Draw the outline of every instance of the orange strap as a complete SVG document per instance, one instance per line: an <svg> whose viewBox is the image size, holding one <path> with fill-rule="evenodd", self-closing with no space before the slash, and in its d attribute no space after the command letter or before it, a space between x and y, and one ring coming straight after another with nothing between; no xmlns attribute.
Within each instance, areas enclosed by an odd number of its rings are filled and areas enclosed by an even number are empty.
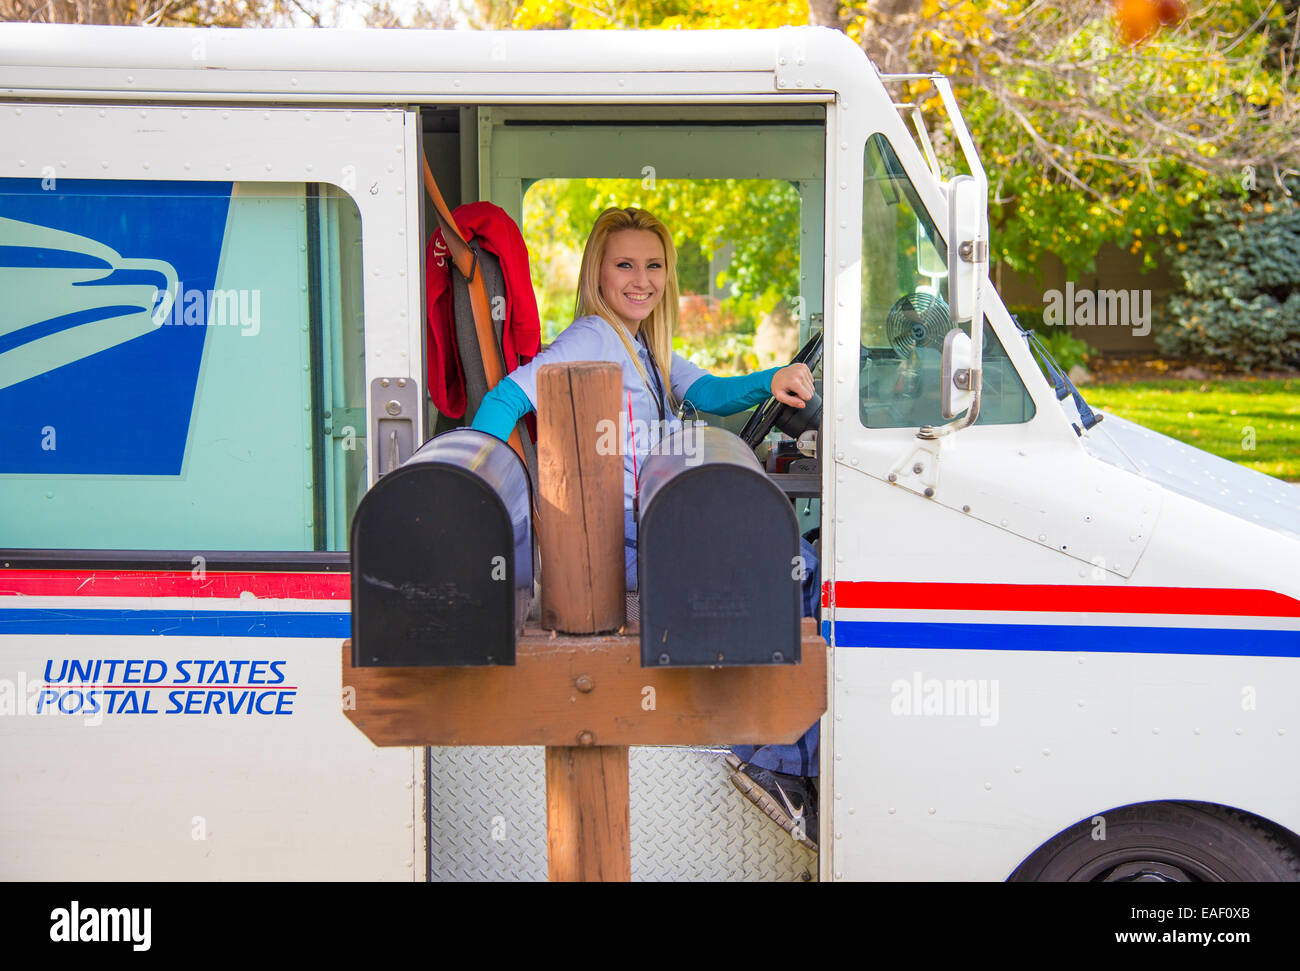
<svg viewBox="0 0 1300 971"><path fill-rule="evenodd" d="M488 389L494 388L505 375L496 342L486 291L476 257L459 229L440 192L427 160L422 157L424 185L433 202L442 230L443 236L456 267L468 284L473 318ZM517 429L512 429L508 442L523 462L524 457Z"/></svg>

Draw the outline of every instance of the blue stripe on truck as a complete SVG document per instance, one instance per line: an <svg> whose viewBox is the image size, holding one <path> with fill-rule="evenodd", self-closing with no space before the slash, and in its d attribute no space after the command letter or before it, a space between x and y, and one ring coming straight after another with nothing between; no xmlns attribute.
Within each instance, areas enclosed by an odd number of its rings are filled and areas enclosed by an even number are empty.
<svg viewBox="0 0 1300 971"><path fill-rule="evenodd" d="M197 611L94 609L16 609L0 609L0 634L148 635L250 637L318 637L345 638L350 636L350 613L307 611Z"/></svg>
<svg viewBox="0 0 1300 971"><path fill-rule="evenodd" d="M834 646L847 648L866 647L926 650L1076 651L1085 652L1300 657L1300 631L1201 628L925 623L841 621L834 624ZM823 623L823 636L831 637L830 622Z"/></svg>

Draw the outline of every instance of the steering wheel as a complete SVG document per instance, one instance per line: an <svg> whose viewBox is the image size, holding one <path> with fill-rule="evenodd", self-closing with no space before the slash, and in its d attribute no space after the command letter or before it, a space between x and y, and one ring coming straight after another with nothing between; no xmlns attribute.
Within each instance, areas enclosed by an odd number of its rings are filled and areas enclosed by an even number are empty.
<svg viewBox="0 0 1300 971"><path fill-rule="evenodd" d="M806 427L818 427L820 423L821 400L820 395L815 394L801 409L785 404L773 395L756 409L740 432L740 436L750 449L756 449L774 426L787 430L784 426L800 417L809 416L802 424ZM810 371L815 371L821 361L823 345L823 331L817 331L791 360L791 364L802 363L808 366Z"/></svg>

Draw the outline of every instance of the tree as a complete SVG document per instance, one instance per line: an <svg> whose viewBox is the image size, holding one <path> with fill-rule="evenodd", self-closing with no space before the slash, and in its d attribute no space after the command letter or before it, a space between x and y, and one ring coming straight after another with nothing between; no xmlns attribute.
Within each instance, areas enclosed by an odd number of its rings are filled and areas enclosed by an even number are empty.
<svg viewBox="0 0 1300 971"><path fill-rule="evenodd" d="M1170 299L1171 324L1156 336L1160 351L1178 357L1215 360L1245 370L1300 367L1300 178L1291 178L1281 189L1270 183L1243 198L1229 197L1212 202L1197 224L1188 247L1174 260L1174 269L1183 277L1184 291Z"/></svg>
<svg viewBox="0 0 1300 971"><path fill-rule="evenodd" d="M241 27L250 26L328 26L338 24L345 14L352 13L369 26L382 27L401 26L447 28L455 26L452 0L432 0L404 6L400 15L388 0L368 0L359 4L345 0L0 0L0 21L21 21L45 23L155 26Z"/></svg>
<svg viewBox="0 0 1300 971"><path fill-rule="evenodd" d="M511 11L507 26L516 29L686 29L771 28L808 22L808 0L629 0L592 0L588 3L569 0L476 0L476 9L496 23L500 23L502 10Z"/></svg>
<svg viewBox="0 0 1300 971"><path fill-rule="evenodd" d="M939 71L951 76L992 181L995 256L1016 270L1033 268L1043 253L1056 253L1075 276L1090 270L1101 243L1116 242L1152 262L1152 241L1162 241L1178 252L1184 234L1205 202L1251 178L1280 180L1300 166L1300 96L1295 69L1300 0L1208 0L1157 32L1126 37L1116 18L1116 0L868 0L850 5L831 0L726 1L601 0L587 5L564 0L507 0L511 27L664 28L766 27L813 23L839 28L857 41L883 72ZM939 101L919 84L902 93L933 112ZM936 121L932 133L952 157L943 126ZM481 9L501 10L493 0L478 0Z"/></svg>
<svg viewBox="0 0 1300 971"><path fill-rule="evenodd" d="M1073 274L1088 272L1099 244L1111 240L1151 259L1151 241L1162 239L1177 252L1186 247L1181 239L1205 203L1257 176L1280 183L1288 171L1300 168L1300 92L1293 72L1297 24L1296 4L1265 0L1211 0L1141 44L1126 43L1104 0L1049 5L1041 0L956 0L941 9L937 0L924 0L922 13L930 25L916 36L913 53L955 79L990 176L998 221L994 244L999 257L1018 270L1033 266L1042 252L1055 252Z"/></svg>
<svg viewBox="0 0 1300 971"><path fill-rule="evenodd" d="M269 26L284 21L297 6L292 0L155 0L0 0L0 20L64 24L136 25L157 26Z"/></svg>

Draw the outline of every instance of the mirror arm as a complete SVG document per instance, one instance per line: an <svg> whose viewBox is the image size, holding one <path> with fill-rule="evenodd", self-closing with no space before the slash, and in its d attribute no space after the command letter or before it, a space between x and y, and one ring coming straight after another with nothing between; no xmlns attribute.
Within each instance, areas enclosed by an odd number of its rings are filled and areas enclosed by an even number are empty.
<svg viewBox="0 0 1300 971"><path fill-rule="evenodd" d="M941 426L925 425L918 431L917 438L931 440L940 438L970 426L977 420L980 408L982 385L982 368L971 368L969 372L969 379L973 396L970 404L966 412L958 418Z"/></svg>

